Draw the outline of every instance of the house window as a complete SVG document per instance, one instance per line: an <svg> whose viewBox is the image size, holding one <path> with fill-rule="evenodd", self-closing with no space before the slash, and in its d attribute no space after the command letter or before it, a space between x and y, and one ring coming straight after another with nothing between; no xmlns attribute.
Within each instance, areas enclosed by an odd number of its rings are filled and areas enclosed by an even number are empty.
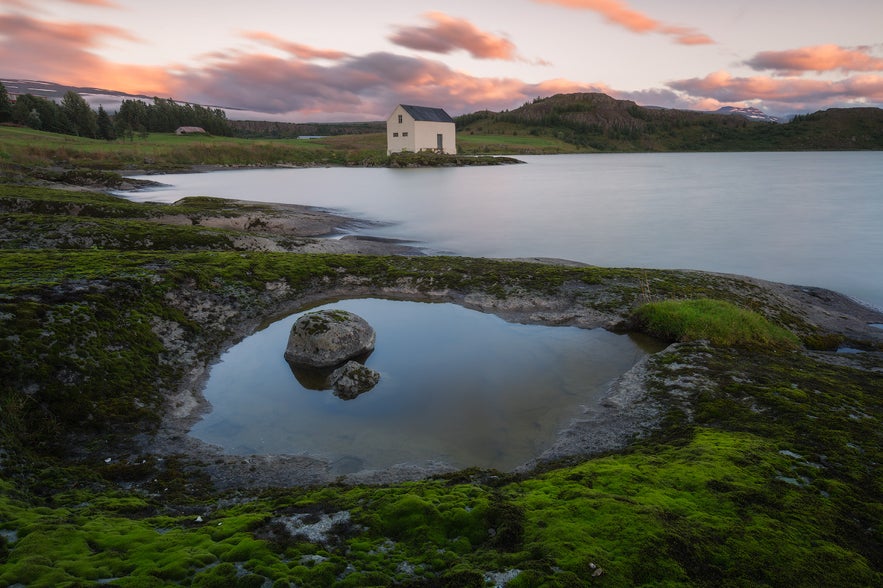
<svg viewBox="0 0 883 588"><path fill-rule="evenodd" d="M402 135L403 137L407 137L408 136L408 132L403 132Z"/></svg>
<svg viewBox="0 0 883 588"><path fill-rule="evenodd" d="M401 115L398 115L398 123L401 124L403 123L403 115L399 114Z"/></svg>
<svg viewBox="0 0 883 588"><path fill-rule="evenodd" d="M399 135L399 133L398 132L394 132L393 135L393 137L398 137Z"/></svg>

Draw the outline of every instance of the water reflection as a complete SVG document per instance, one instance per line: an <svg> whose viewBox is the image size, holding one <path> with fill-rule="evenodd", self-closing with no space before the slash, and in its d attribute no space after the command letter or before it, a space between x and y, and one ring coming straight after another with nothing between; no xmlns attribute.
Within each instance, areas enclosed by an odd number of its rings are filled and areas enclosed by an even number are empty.
<svg viewBox="0 0 883 588"><path fill-rule="evenodd" d="M367 299L342 301L326 306L354 312L367 320L377 332L376 350L364 360L367 366L383 374L375 389L346 402L316 383L316 374L293 373L283 356L290 328L299 315L293 315L274 323L232 348L213 369L204 393L214 409L190 431L195 437L220 446L229 454L302 454L328 459L339 472L437 460L459 467L477 466L509 470L530 459L550 445L558 431L587 404L594 403L612 381L647 353L634 339L600 330L511 324L499 318L453 305Z"/></svg>

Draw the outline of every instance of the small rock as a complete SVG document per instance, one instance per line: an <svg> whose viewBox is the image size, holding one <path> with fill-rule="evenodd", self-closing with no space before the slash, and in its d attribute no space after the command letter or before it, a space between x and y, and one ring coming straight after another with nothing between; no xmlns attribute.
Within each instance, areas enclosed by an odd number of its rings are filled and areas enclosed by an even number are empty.
<svg viewBox="0 0 883 588"><path fill-rule="evenodd" d="M381 376L379 372L365 366L354 361L348 361L345 365L339 368L332 373L330 379L331 384L335 391L335 395L345 400L350 400L355 398L361 394L370 390L379 382Z"/></svg>
<svg viewBox="0 0 883 588"><path fill-rule="evenodd" d="M374 330L362 317L343 310L322 310L305 314L296 321L292 328L285 353L285 359L295 365L323 368L338 365L347 360L369 352L373 350L376 336Z"/></svg>

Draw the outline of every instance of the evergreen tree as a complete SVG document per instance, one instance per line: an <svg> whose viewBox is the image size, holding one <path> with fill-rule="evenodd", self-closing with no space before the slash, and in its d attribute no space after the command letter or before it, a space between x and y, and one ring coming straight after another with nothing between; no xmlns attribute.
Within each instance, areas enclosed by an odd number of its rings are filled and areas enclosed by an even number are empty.
<svg viewBox="0 0 883 588"><path fill-rule="evenodd" d="M147 105L141 100L127 100L122 101L119 110L114 117L114 124L117 136L120 136L132 139L135 130L141 128L146 128L148 118Z"/></svg>
<svg viewBox="0 0 883 588"><path fill-rule="evenodd" d="M12 120L12 102L5 86L0 81L0 122L8 122Z"/></svg>
<svg viewBox="0 0 883 588"><path fill-rule="evenodd" d="M97 134L98 138L104 139L109 141L115 139L116 135L113 124L109 115L103 108L103 106L99 105L96 122L97 126Z"/></svg>

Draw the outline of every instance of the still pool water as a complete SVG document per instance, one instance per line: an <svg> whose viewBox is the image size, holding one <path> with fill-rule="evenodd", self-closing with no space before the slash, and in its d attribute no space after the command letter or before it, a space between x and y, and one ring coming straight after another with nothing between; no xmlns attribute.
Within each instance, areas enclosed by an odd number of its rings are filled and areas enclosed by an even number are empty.
<svg viewBox="0 0 883 588"><path fill-rule="evenodd" d="M378 386L352 400L343 400L327 390L315 390L303 385L283 357L290 329L300 314L291 315L270 325L230 349L212 369L204 394L213 408L190 432L198 439L221 446L227 454L300 454L329 460L337 474L384 468L400 463L444 462L455 467L477 466L508 471L536 456L552 444L558 430L606 393L609 384L649 352L660 349L655 342L595 329L512 324L497 317L449 304L436 304L358 298L318 307L348 310L365 318L377 331L376 349L364 363L383 374Z"/></svg>

